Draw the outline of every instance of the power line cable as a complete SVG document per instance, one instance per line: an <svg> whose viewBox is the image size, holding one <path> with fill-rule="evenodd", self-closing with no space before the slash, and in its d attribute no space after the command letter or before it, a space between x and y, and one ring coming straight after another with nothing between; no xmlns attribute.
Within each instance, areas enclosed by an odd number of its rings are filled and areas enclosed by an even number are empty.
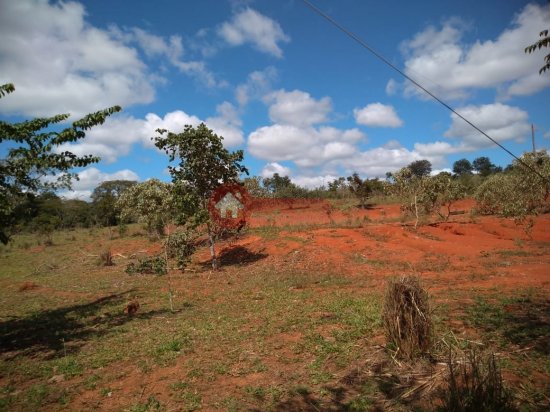
<svg viewBox="0 0 550 412"><path fill-rule="evenodd" d="M542 179L548 183L550 183L550 179L544 176L521 159L473 123L458 112L448 104L397 67L381 54L371 47L366 42L349 30L340 24L329 15L317 7L307 0L302 0L308 7L325 19L349 37L354 40L378 58L431 97L468 124L515 159L529 170L537 175Z"/></svg>

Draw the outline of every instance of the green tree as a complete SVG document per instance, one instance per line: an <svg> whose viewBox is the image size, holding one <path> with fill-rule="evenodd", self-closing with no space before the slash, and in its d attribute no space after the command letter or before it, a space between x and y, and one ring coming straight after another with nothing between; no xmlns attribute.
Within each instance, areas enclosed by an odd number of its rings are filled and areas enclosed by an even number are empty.
<svg viewBox="0 0 550 412"><path fill-rule="evenodd" d="M372 185L369 179L362 180L357 173L353 173L353 175L347 178L348 186L351 193L356 196L359 201L361 209L366 207L368 198L372 195L373 191Z"/></svg>
<svg viewBox="0 0 550 412"><path fill-rule="evenodd" d="M258 176L254 176L250 177L244 178L242 183L247 190L250 196L254 198L259 198L268 197L268 192L262 185L262 178Z"/></svg>
<svg viewBox="0 0 550 412"><path fill-rule="evenodd" d="M7 155L0 159L0 241L6 245L9 240L17 220L15 212L17 208L27 197L46 189L70 188L71 180L79 177L70 170L76 167L84 167L100 160L92 155L78 156L68 151L58 152L58 148L65 143L72 143L84 138L86 130L103 123L107 117L121 110L118 105L110 108L90 114L72 123L72 125L60 131L55 131L52 126L67 121L70 115L62 114L51 117L41 118L15 123L0 121L0 143L8 142L8 147L14 145L8 151ZM0 85L0 98L14 91L15 87L11 84Z"/></svg>
<svg viewBox="0 0 550 412"><path fill-rule="evenodd" d="M402 199L401 211L405 215L412 215L416 217L415 227L417 227L422 217L427 216L435 212L443 219L448 219L451 211L452 203L465 196L465 189L461 182L453 178L450 173L443 172L435 176L416 176L407 166L395 173L391 174L390 179L393 182L390 187L390 193L394 194ZM446 214L441 213L441 207L446 207Z"/></svg>
<svg viewBox="0 0 550 412"><path fill-rule="evenodd" d="M222 143L223 137L217 135L203 123L196 127L189 125L185 126L183 133L175 133L162 129L158 129L159 136L154 137L156 147L165 151L171 163L178 159L177 165L169 165L169 171L172 179L176 209L178 213L176 217L177 223L197 227L202 224L206 225L209 238L213 269L218 269L218 263L215 248L217 230L209 215L208 208L208 202L213 193L220 185L228 183L238 183L240 174L244 173L248 174L248 170L241 164L244 156L243 151L230 152L224 148Z"/></svg>
<svg viewBox="0 0 550 412"><path fill-rule="evenodd" d="M410 170L412 174L418 177L427 176L431 174L432 168L431 162L425 159L422 160L414 161L407 166Z"/></svg>
<svg viewBox="0 0 550 412"><path fill-rule="evenodd" d="M472 164L474 170L481 176L485 177L502 170L496 166L492 163L488 157L483 156L475 159Z"/></svg>
<svg viewBox="0 0 550 412"><path fill-rule="evenodd" d="M150 235L156 234L160 237L164 235L164 227L171 221L174 214L174 203L172 195L172 185L161 181L157 179L151 179L142 183L136 184L123 191L116 202L116 209L120 211L120 219L122 222L134 220L144 223L149 234Z"/></svg>
<svg viewBox="0 0 550 412"><path fill-rule="evenodd" d="M118 211L116 207L116 202L125 191L137 184L135 181L123 180L113 180L111 181L104 181L93 190L91 197L92 201L92 205L97 223L101 224L103 226L114 226L118 225L119 221Z"/></svg>
<svg viewBox="0 0 550 412"><path fill-rule="evenodd" d="M539 37L541 37L541 39L534 43L526 47L524 51L529 54L543 47L550 47L550 41L549 30L544 30L539 33ZM544 57L545 64L541 67L539 71L539 75L540 75L547 70L550 70L550 53Z"/></svg>
<svg viewBox="0 0 550 412"><path fill-rule="evenodd" d="M274 197L285 197L291 189L295 187L288 176L281 176L277 173L274 173L272 177L263 179L263 185L266 190Z"/></svg>
<svg viewBox="0 0 550 412"><path fill-rule="evenodd" d="M514 160L512 169L505 173L493 174L477 190L475 196L480 212L487 214L498 214L517 218L522 221L526 216L547 211L549 207L548 202L550 194L550 157L546 151L539 151L535 153L527 152L521 158L522 162ZM526 164L546 178L543 179L525 166Z"/></svg>
<svg viewBox="0 0 550 412"><path fill-rule="evenodd" d="M453 163L453 173L459 176L468 175L472 174L473 170L473 166L470 161L464 158L459 160L458 160Z"/></svg>

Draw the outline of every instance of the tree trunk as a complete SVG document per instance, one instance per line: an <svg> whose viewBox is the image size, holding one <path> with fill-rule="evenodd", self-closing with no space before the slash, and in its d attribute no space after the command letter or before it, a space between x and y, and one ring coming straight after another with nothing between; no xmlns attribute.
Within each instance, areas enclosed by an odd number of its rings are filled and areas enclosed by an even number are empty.
<svg viewBox="0 0 550 412"><path fill-rule="evenodd" d="M219 266L216 254L215 243L215 237L213 233L212 229L210 225L208 225L208 233L210 244L210 251L212 262L212 269L214 270L218 270Z"/></svg>

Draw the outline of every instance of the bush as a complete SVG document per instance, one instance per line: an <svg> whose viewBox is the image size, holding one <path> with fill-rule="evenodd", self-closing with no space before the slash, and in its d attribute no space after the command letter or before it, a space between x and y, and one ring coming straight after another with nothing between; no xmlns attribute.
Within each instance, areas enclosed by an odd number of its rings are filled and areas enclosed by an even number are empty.
<svg viewBox="0 0 550 412"><path fill-rule="evenodd" d="M398 356L402 358L411 359L429 350L431 346L433 325L429 305L429 299L427 291L423 289L418 278L414 276L407 276L396 279L392 279L388 281L382 317L386 335L388 342L395 347Z"/></svg>
<svg viewBox="0 0 550 412"><path fill-rule="evenodd" d="M139 259L137 263L132 262L126 267L125 272L129 274L149 274L164 275L167 273L166 262L164 258L160 256L155 256L153 257L148 257L143 259Z"/></svg>
<svg viewBox="0 0 550 412"><path fill-rule="evenodd" d="M516 160L510 172L492 175L479 187L475 194L478 212L485 214L497 214L505 216L522 218L528 215L547 211L549 207L548 200L550 193L550 158L545 151L534 153L526 153L520 159L547 179L545 180Z"/></svg>
<svg viewBox="0 0 550 412"><path fill-rule="evenodd" d="M502 376L497 364L494 354L482 355L473 349L468 351L455 368L455 364L451 351L448 358L449 377L447 390L443 395L443 410L461 412L472 411L485 411L489 412L506 411L513 411L511 394L504 388Z"/></svg>
<svg viewBox="0 0 550 412"><path fill-rule="evenodd" d="M166 241L167 245L168 256L171 258L175 258L179 269L183 270L187 265L196 248L195 239L196 241L196 234L194 231L185 229L170 235Z"/></svg>
<svg viewBox="0 0 550 412"><path fill-rule="evenodd" d="M110 249L107 249L99 255L99 264L102 266L114 266L113 257L112 253Z"/></svg>

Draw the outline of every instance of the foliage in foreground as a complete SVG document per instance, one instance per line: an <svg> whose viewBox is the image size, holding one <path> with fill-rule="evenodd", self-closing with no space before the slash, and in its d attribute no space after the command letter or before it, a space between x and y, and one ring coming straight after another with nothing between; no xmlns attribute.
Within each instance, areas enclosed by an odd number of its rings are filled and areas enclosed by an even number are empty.
<svg viewBox="0 0 550 412"><path fill-rule="evenodd" d="M17 220L16 209L27 197L44 189L69 188L72 179L77 178L76 174L69 171L76 167L83 167L99 161L99 158L90 155L78 156L68 151L58 151L64 144L73 143L85 137L85 131L97 125L104 123L108 116L121 110L118 105L110 108L87 115L61 131L52 130L52 126L66 122L69 118L70 114L62 114L44 118L38 118L17 123L11 123L0 120L0 143L10 142L16 146L11 148L5 158L0 159L0 241L5 244L9 241L12 231ZM15 91L15 87L10 84L0 85L0 98L6 94Z"/></svg>

